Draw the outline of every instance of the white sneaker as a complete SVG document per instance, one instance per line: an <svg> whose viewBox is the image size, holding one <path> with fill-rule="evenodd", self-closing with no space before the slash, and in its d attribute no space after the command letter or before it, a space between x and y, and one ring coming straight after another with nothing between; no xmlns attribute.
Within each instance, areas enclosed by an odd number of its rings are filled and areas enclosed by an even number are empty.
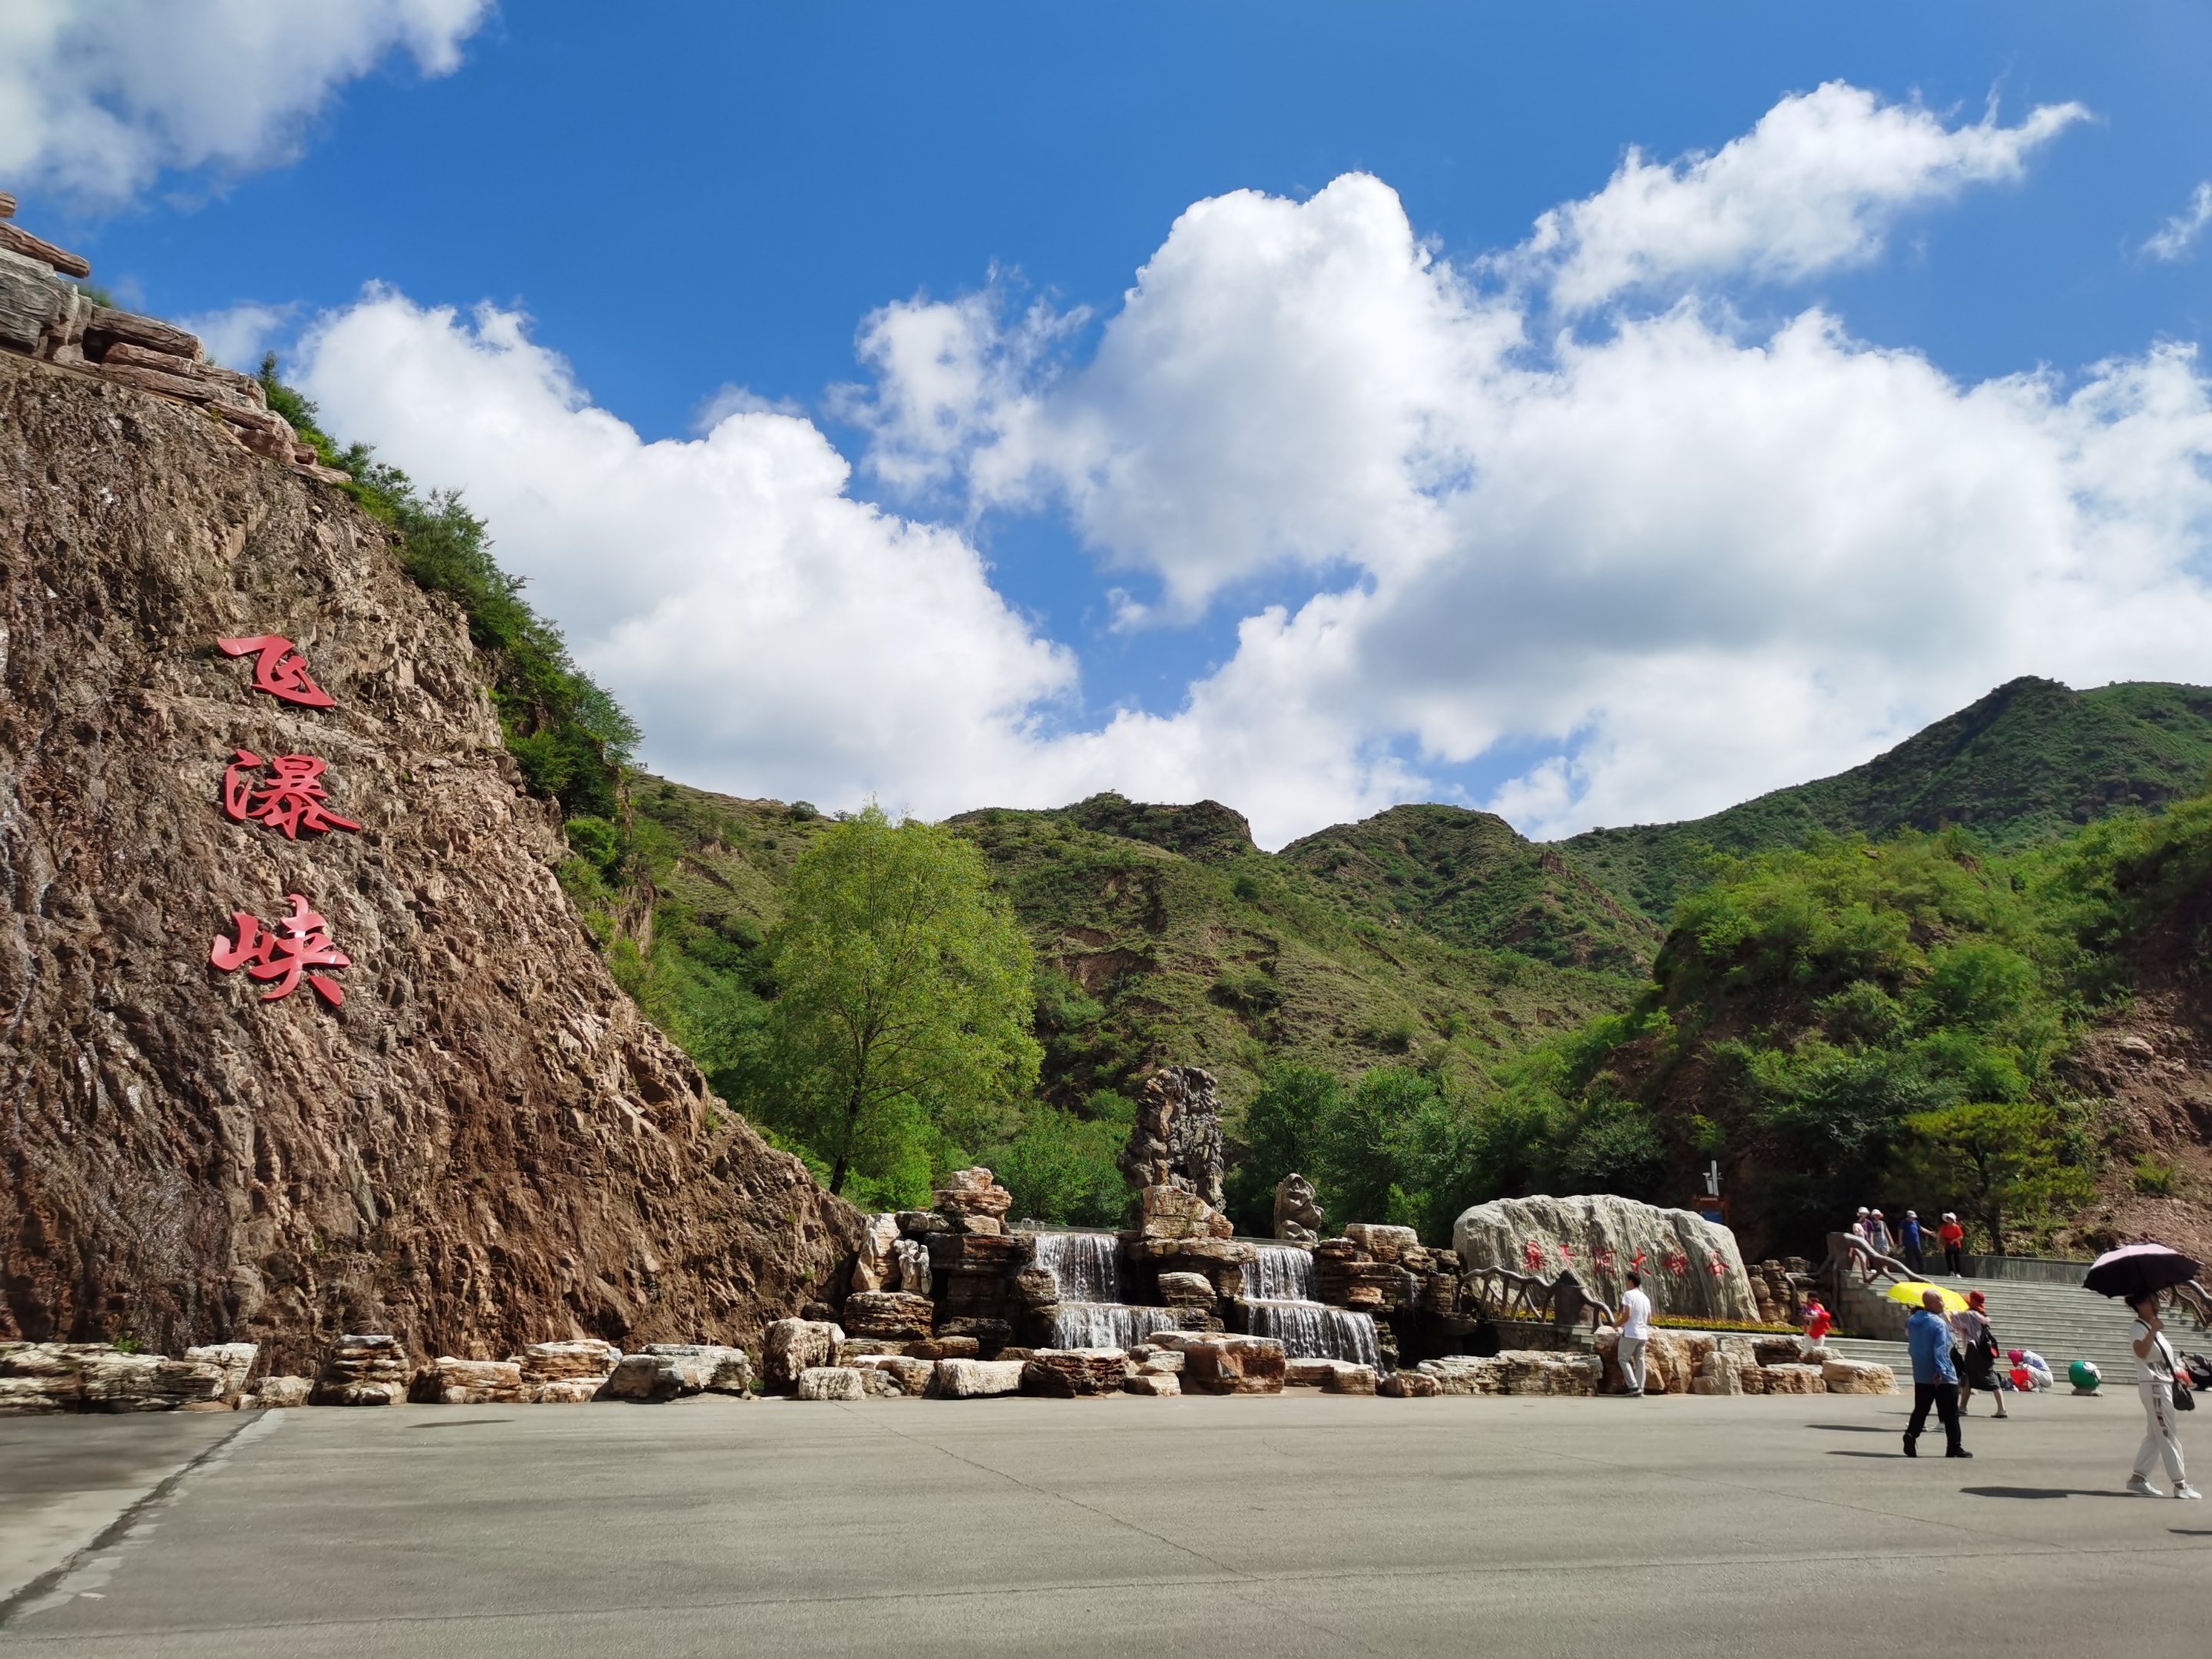
<svg viewBox="0 0 2212 1659"><path fill-rule="evenodd" d="M2139 1474L2130 1475L2126 1484L2126 1491L2133 1495L2151 1498L2162 1496L2146 1477Z"/></svg>
<svg viewBox="0 0 2212 1659"><path fill-rule="evenodd" d="M2200 1500L2203 1494L2185 1484L2178 1486L2172 1495L2176 1499L2191 1500Z"/></svg>

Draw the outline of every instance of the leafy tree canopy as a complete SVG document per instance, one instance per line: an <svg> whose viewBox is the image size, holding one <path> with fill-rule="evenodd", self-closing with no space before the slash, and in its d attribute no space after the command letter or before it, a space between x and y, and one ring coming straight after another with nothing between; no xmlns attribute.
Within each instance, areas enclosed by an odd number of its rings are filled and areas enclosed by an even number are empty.
<svg viewBox="0 0 2212 1659"><path fill-rule="evenodd" d="M829 1162L830 1190L842 1193L854 1170L906 1189L955 1159L952 1150L998 1139L1037 1074L1040 1052L1031 1035L1033 953L1004 902L991 893L981 859L973 845L937 827L911 820L896 823L874 805L818 835L793 867L782 920L767 941L780 992L765 1024L774 1122L802 1139Z"/></svg>

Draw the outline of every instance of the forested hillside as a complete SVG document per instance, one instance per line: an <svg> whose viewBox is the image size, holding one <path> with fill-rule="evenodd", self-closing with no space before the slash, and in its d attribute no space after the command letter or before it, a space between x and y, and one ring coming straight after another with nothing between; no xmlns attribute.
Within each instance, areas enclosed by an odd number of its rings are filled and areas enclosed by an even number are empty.
<svg viewBox="0 0 2212 1659"><path fill-rule="evenodd" d="M1709 1158L1722 1161L1739 1220L1753 1248L1810 1248L1838 1206L1887 1196L1933 1208L1975 1206L1979 1243L2022 1247L2097 1231L2096 1206L2148 1195L2190 1206L2199 1180L2187 1109L2147 1115L2086 1079L2077 1056L2130 1006L2140 936L2173 902L2130 873L2161 860L2187 868L2203 822L2201 803L2147 817L2139 798L2178 775L2197 732L2185 690L2124 686L2088 700L2033 682L1978 722L1961 716L1885 759L1875 779L1829 780L1741 810L1733 825L1753 851L1730 860L1702 850L1663 951L1657 925L1557 848L1533 846L1492 817L1445 806L1405 807L1262 854L1237 814L1213 802L1171 808L1103 795L1055 811L972 811L950 826L977 847L1036 951L1035 1021L1045 1061L1036 1097L965 1154L1003 1166L1026 1207L1050 1218L1113 1221L1123 1198L1110 1164L1142 1077L1170 1060L1214 1068L1231 1103L1233 1204L1245 1225L1262 1225L1272 1182L1293 1166L1317 1177L1340 1218L1396 1218L1441 1236L1460 1206L1499 1192L1595 1188L1682 1202ZM621 820L572 820L568 883L624 982L738 1109L778 1129L775 1079L761 1070L757 1033L777 989L768 939L793 861L830 820L807 805L722 798L633 773ZM2081 734L2112 723L2168 735L2136 746L2130 789L2082 796ZM1871 841L1805 825L1838 800L1979 823ZM2057 833L2052 800L2110 819L2094 830ZM2075 768L2056 785L2011 775L2057 754Z"/></svg>
<svg viewBox="0 0 2212 1659"><path fill-rule="evenodd" d="M2212 805L2196 794L2212 764L2212 690L2126 684L2085 693L2023 678L1863 766L1687 823L1595 831L1553 848L1531 845L1496 817L1444 805L1407 805L1261 854L1240 815L1222 805L1150 805L1108 793L1056 811L978 810L945 826L1026 939L1035 969L1024 1008L1042 1051L1035 1085L987 1110L911 1102L904 1146L875 1149L847 1189L863 1204L914 1203L945 1167L988 1160L1040 1218L1113 1223L1126 1200L1114 1163L1141 1080L1162 1063L1199 1063L1218 1073L1229 1106L1232 1206L1244 1226L1264 1227L1273 1183L1292 1167L1316 1177L1335 1219L1402 1220L1438 1237L1465 1203L1531 1190L1607 1190L1680 1202L1717 1158L1749 1247L1810 1249L1839 1211L1869 1199L1969 1212L1984 1245L2087 1244L2150 1224L2182 1238L2201 1234L2212 1176L2212 1103L2191 1067L2212 1060L2205 997ZM702 1066L714 1091L828 1177L831 1159L766 1037L780 994L776 934L800 858L845 815L707 793L623 767L634 732L492 562L483 526L451 498L422 499L362 448L341 452L270 374L268 392L395 532L411 574L461 603L489 671L505 738L532 788L562 805L571 851L561 879L622 986Z"/></svg>
<svg viewBox="0 0 2212 1659"><path fill-rule="evenodd" d="M2080 693L2051 680L2022 677L1865 764L1832 777L1780 790L1700 819L1683 823L1595 830L1559 844L1601 886L1652 920L1666 922L1676 899L1699 882L1714 854L1733 856L1799 845L1811 834L1886 836L1905 827L1930 832L1950 823L1969 827L1990 847L2017 848L2130 808L2153 810L2200 789L2212 769L2212 688L2160 684L2122 684Z"/></svg>

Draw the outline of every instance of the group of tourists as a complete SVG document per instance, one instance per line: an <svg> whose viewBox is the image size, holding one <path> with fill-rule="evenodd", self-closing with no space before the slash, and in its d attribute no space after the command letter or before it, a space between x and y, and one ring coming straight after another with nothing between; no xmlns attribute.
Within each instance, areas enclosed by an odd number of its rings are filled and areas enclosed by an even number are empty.
<svg viewBox="0 0 2212 1659"><path fill-rule="evenodd" d="M1915 1210L1908 1208L1893 1233L1881 1210L1861 1206L1849 1231L1867 1244L1869 1255L1861 1258L1862 1274L1869 1282L1876 1273L1871 1257L1894 1255L1917 1273L1924 1273L1927 1236ZM1942 1252L1946 1273L1954 1277L1962 1275L1965 1232L1955 1213L1946 1211L1935 1231L1935 1242Z"/></svg>
<svg viewBox="0 0 2212 1659"><path fill-rule="evenodd" d="M1903 1439L1905 1456L1914 1458L1932 1409L1944 1433L1947 1458L1972 1458L1963 1443L1962 1424L1976 1392L1987 1391L1994 1397L1996 1419L2008 1419L2005 1392L2050 1389L2056 1380L2045 1358L2028 1349L2004 1350L2005 1366L1999 1367L1999 1343L1982 1290L1966 1291L1964 1308L1946 1313L1946 1292L1930 1285L1908 1322L1907 1341L1912 1367L1914 1402ZM2130 1332L2136 1387L2146 1418L2146 1431L2126 1487L2130 1493L2162 1497L2152 1477L2161 1463L2177 1499L2197 1499L2202 1495L2188 1485L2176 1427L2176 1391L2186 1397L2187 1373L2163 1330L2158 1291L2124 1297L2136 1316ZM1632 1398L1643 1395L1653 1306L1638 1273L1631 1271L1614 1318L1619 1328L1617 1358L1626 1393ZM1881 1211L1862 1207L1851 1230L1878 1255L1889 1256L1892 1237ZM1921 1267L1922 1230L1915 1211L1906 1210L1895 1243L1903 1259L1917 1271ZM1936 1235L1950 1273L1958 1273L1964 1231L1948 1211ZM1833 1322L1827 1310L1811 1299L1804 1331L1807 1358L1820 1348Z"/></svg>
<svg viewBox="0 0 2212 1659"><path fill-rule="evenodd" d="M1961 1422L1975 1391L1986 1388L1996 1399L1996 1418L2005 1419L2004 1387L1995 1364L1998 1346L1982 1291L1968 1292L1966 1309L1945 1315L1942 1293L1930 1287L1908 1323L1907 1337L1914 1377L1914 1406L1903 1438L1905 1456L1917 1457L1917 1445L1932 1407L1945 1434L1947 1458L1972 1458L1962 1444ZM2188 1485L2175 1425L2178 1356L2164 1334L2157 1292L2149 1292L2128 1303L2136 1316L2130 1334L2136 1385L2146 1418L2146 1430L2126 1490L2142 1497L2162 1497L2151 1476L2161 1462L2177 1499L2197 1499L2202 1495ZM2009 1351L2014 1386L2025 1375L2029 1388L2048 1388L2053 1383L2048 1363L2030 1350Z"/></svg>

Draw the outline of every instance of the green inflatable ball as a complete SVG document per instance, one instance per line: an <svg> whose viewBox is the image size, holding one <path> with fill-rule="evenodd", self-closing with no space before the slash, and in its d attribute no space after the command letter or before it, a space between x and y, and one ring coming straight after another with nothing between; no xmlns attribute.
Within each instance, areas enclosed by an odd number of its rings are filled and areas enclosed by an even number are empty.
<svg viewBox="0 0 2212 1659"><path fill-rule="evenodd" d="M2086 1393L2095 1391L2101 1380L2101 1374L2098 1367L2091 1361L2076 1359L2069 1367L2069 1379L2075 1389Z"/></svg>

